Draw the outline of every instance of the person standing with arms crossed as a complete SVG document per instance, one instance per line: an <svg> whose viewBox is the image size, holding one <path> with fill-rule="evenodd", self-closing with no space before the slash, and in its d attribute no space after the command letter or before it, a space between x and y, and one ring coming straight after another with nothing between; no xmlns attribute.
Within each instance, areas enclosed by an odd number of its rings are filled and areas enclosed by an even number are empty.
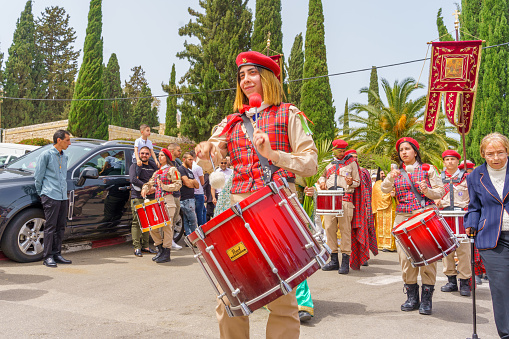
<svg viewBox="0 0 509 339"><path fill-rule="evenodd" d="M44 227L44 237L43 264L48 267L57 268L57 263L66 264L70 264L73 262L62 257L61 250L62 240L67 222L68 203L67 190L67 165L68 157L64 152L71 143L70 138L70 133L64 130L57 130L53 136L53 146L42 153L38 158L35 173L35 185L37 193L41 198L46 221Z"/></svg>

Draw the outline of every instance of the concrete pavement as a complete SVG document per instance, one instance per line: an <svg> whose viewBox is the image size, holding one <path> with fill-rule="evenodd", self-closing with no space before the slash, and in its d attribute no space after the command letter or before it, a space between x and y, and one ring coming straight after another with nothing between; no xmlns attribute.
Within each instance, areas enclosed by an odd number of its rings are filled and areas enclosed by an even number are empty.
<svg viewBox="0 0 509 339"><path fill-rule="evenodd" d="M0 260L0 338L125 338L162 336L166 338L219 338L214 310L216 303L212 289L188 248L172 253L172 262L156 265L148 254L141 258L134 257L131 244L124 244L65 254L67 258L74 260L72 265L60 265L55 269L44 267L41 262L24 264ZM471 300L456 293L442 293L440 288L447 280L440 272L433 300L433 316L422 316L416 312L400 312L400 305L405 299L397 253L381 253L369 262L370 266L343 276L333 272L318 271L308 280L315 305L315 317L308 323L301 326L301 338L466 338L472 335L472 317ZM498 338L494 322L488 283L484 283L477 291L478 333L480 338ZM264 338L268 311L260 309L250 316L252 338ZM439 273L443 268L439 262Z"/></svg>

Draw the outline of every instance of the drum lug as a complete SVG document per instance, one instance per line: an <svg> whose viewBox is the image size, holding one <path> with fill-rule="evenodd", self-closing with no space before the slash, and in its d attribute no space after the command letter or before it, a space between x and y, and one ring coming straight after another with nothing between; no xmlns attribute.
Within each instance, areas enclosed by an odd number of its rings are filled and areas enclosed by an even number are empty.
<svg viewBox="0 0 509 339"><path fill-rule="evenodd" d="M209 245L211 246L206 247L206 252L209 253L214 249L214 245Z"/></svg>
<svg viewBox="0 0 509 339"><path fill-rule="evenodd" d="M289 285L285 280L281 280L280 282L280 286L281 290L282 291L284 295L286 295L292 291L292 289Z"/></svg>
<svg viewBox="0 0 509 339"><path fill-rule="evenodd" d="M238 203L236 204L232 206L231 205L231 209L238 217L242 216L242 209L240 208L240 204Z"/></svg>
<svg viewBox="0 0 509 339"><path fill-rule="evenodd" d="M237 296L240 292L240 291L238 288L232 292L232 296L234 297L238 297Z"/></svg>
<svg viewBox="0 0 509 339"><path fill-rule="evenodd" d="M242 313L246 316L248 316L253 313L245 303L240 303L240 307L242 311Z"/></svg>
<svg viewBox="0 0 509 339"><path fill-rule="evenodd" d="M231 310L230 306L226 306L225 304L225 309L227 314L228 314L229 317L234 317L233 312Z"/></svg>
<svg viewBox="0 0 509 339"><path fill-rule="evenodd" d="M274 182L270 182L268 185L274 194L278 194L279 192L279 190L277 186ZM288 185L285 179L284 183L285 181L285 186L287 187Z"/></svg>
<svg viewBox="0 0 509 339"><path fill-rule="evenodd" d="M315 256L315 259L320 267L321 268L323 268L325 265L326 264L324 260L318 255L319 256Z"/></svg>

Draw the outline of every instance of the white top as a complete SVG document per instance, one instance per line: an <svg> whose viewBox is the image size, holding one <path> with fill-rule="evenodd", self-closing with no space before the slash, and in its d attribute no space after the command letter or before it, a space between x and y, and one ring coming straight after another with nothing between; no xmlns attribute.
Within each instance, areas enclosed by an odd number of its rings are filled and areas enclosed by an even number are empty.
<svg viewBox="0 0 509 339"><path fill-rule="evenodd" d="M501 200L503 199L503 193L505 182L505 178L507 166L507 161L503 168L499 169L494 169L487 164L488 172L491 180ZM502 231L509 231L509 215L505 209L503 215L502 227Z"/></svg>
<svg viewBox="0 0 509 339"><path fill-rule="evenodd" d="M200 177L204 175L202 167L201 167L195 162L193 162L192 169L191 169L195 178L198 182L199 184L199 188L194 190L195 195L198 194L204 194L203 186L201 184Z"/></svg>
<svg viewBox="0 0 509 339"><path fill-rule="evenodd" d="M153 146L152 142L148 139L145 140L141 137L135 140L135 142L134 147L136 148L137 146L138 150L138 156L140 151L142 147L147 147L151 150L153 150ZM137 159L136 158L135 153L133 153L133 160Z"/></svg>
<svg viewBox="0 0 509 339"><path fill-rule="evenodd" d="M216 172L219 172L224 174L225 178L225 182L229 182L228 181L231 175L233 175L233 170L227 167L224 171L219 167L216 170ZM222 189L216 189L216 193L218 194L221 193Z"/></svg>

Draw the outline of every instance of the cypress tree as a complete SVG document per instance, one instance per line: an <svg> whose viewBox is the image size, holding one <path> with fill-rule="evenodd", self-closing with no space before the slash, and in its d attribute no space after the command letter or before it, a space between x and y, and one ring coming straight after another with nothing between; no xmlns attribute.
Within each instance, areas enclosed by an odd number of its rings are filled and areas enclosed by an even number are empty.
<svg viewBox="0 0 509 339"><path fill-rule="evenodd" d="M35 25L32 12L32 1L28 0L20 17L17 21L12 44L9 50L9 54L3 76L5 81L4 96L35 99L44 97L45 83L43 80L45 75L41 55L35 43ZM5 99L2 108L3 128L11 128L41 122L39 112L45 108L45 103L27 100L19 100Z"/></svg>
<svg viewBox="0 0 509 339"><path fill-rule="evenodd" d="M475 37L479 37L479 26L481 9L483 4L483 0L461 0L461 15L459 16L460 26L461 27L460 36L461 40L473 40L478 39Z"/></svg>
<svg viewBox="0 0 509 339"><path fill-rule="evenodd" d="M103 99L103 84L102 80L103 62L102 18L102 0L91 0L88 18L88 23L83 51L83 60L76 83L74 92L73 99ZM104 102L101 100L89 100L85 101L73 101L69 113L69 129L72 134L79 137L88 137L102 139L107 139L108 135L108 121L104 111Z"/></svg>
<svg viewBox="0 0 509 339"><path fill-rule="evenodd" d="M376 106L378 101L377 96L379 99L379 89L377 72L377 68L373 65L372 68L370 76L370 82L368 96L368 104L374 106Z"/></svg>
<svg viewBox="0 0 509 339"><path fill-rule="evenodd" d="M104 69L103 78L103 94L104 98L120 98L120 100L109 100L104 102L104 114L108 122L108 124L123 127L127 127L127 120L128 116L127 111L127 100L122 100L124 96L121 85L120 70L117 57L115 53L112 53L107 65Z"/></svg>
<svg viewBox="0 0 509 339"><path fill-rule="evenodd" d="M256 9L253 34L251 40L252 50L261 52L266 48L268 34L270 31L270 49L281 53L283 49L283 38L281 12L281 0L256 0Z"/></svg>
<svg viewBox="0 0 509 339"><path fill-rule="evenodd" d="M173 64L169 83L170 84L162 86L164 91L170 95L166 98L167 106L166 110L165 129L165 135L173 136L177 136L179 131L177 124L177 96L173 95L177 93L175 64Z"/></svg>
<svg viewBox="0 0 509 339"><path fill-rule="evenodd" d="M345 104L345 108L343 116L343 135L347 135L350 133L349 124L349 110L348 99L347 97Z"/></svg>
<svg viewBox="0 0 509 339"><path fill-rule="evenodd" d="M231 113L234 100L234 91L211 92L205 93L206 91L221 90L235 87L237 70L235 59L238 53L249 50L252 27L252 15L247 5L247 0L204 0L199 3L206 13L202 13L189 8L189 13L196 18L195 22L191 21L179 29L179 35L193 37L199 40L197 44L185 42L185 50L176 54L179 58L188 60L191 66L181 80L186 86L181 87L182 91L199 91L203 93L184 97L179 107L182 116L181 121L181 133L197 141L206 140L210 135L212 127L220 122L226 115Z"/></svg>
<svg viewBox="0 0 509 339"><path fill-rule="evenodd" d="M333 103L332 94L328 77L314 79L305 81L302 87L301 108L314 123L310 127L314 129L315 140L326 139L333 139L335 135L335 110ZM307 78L317 76L323 76L328 74L328 69L326 55L326 49L324 41L324 18L321 0L310 0L305 44L305 57L303 78Z"/></svg>
<svg viewBox="0 0 509 339"><path fill-rule="evenodd" d="M3 61L4 53L1 52L1 49L0 52L0 87L1 85L3 89Z"/></svg>
<svg viewBox="0 0 509 339"><path fill-rule="evenodd" d="M152 105L153 101L152 97L152 93L148 85L143 84L140 92L140 97L132 108L132 120L134 125L130 127L138 129L141 124L146 124L152 127L157 127L159 124L157 114L157 108Z"/></svg>
<svg viewBox="0 0 509 339"><path fill-rule="evenodd" d="M294 104L296 107L300 107L302 82L300 79L304 78L303 77L304 57L303 44L303 40L302 33L300 33L295 37L288 62L288 72L290 83L289 81L288 88L288 96L289 102ZM299 79L299 81L291 81L291 80Z"/></svg>
<svg viewBox="0 0 509 339"><path fill-rule="evenodd" d="M73 46L76 39L76 34L73 28L69 26L69 21L70 17L62 7L55 6L46 8L36 22L36 43L42 54L43 62L45 70L45 81L47 85L45 99L72 99L74 87L74 82L78 69L78 59L80 51L74 51ZM46 103L49 116L44 118L47 122L66 118L70 107L70 102L62 101L50 101Z"/></svg>

